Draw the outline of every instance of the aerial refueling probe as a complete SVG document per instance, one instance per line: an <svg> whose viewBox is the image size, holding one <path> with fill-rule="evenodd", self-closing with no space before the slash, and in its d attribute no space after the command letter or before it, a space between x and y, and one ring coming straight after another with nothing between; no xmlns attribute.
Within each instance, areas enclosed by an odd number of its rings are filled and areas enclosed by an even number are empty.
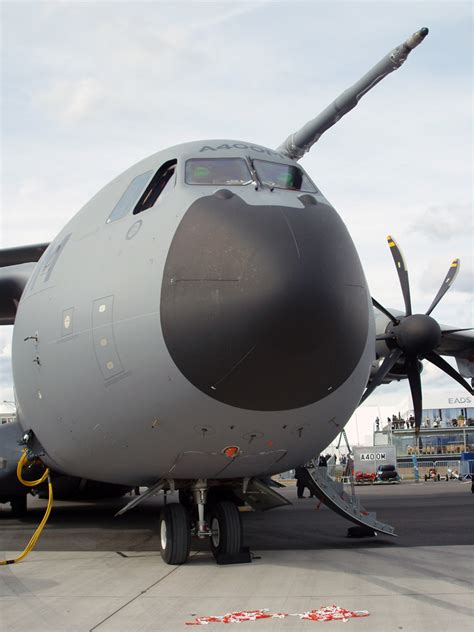
<svg viewBox="0 0 474 632"><path fill-rule="evenodd" d="M298 160L318 141L322 134L339 121L342 117L356 106L363 95L373 88L380 81L403 64L410 52L422 42L430 31L426 26L411 35L405 42L395 48L384 57L358 81L343 92L328 106L318 115L307 123L298 131L292 134L276 149L292 159Z"/></svg>

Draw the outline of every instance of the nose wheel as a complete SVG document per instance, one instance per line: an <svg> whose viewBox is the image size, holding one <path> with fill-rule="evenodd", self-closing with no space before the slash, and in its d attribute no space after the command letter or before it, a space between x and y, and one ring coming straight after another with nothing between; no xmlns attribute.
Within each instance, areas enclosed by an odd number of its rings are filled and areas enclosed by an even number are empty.
<svg viewBox="0 0 474 632"><path fill-rule="evenodd" d="M215 558L218 563L224 563L228 560L234 559L238 557L242 548L242 528L241 517L237 507L232 501L222 501L217 503L211 508L210 517L210 532L211 530L210 544L211 550Z"/></svg>
<svg viewBox="0 0 474 632"><path fill-rule="evenodd" d="M159 525L160 551L162 559L168 564L173 565L177 565L185 563L190 553L191 539L191 531L188 513L183 505L174 503L165 506L161 512Z"/></svg>

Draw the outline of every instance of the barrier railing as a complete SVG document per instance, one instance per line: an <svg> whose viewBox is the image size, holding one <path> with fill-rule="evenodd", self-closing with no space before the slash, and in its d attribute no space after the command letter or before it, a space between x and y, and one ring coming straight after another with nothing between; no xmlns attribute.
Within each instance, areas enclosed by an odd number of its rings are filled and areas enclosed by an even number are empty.
<svg viewBox="0 0 474 632"><path fill-rule="evenodd" d="M437 475L439 474L441 478L464 478L469 471L474 472L474 462L457 460L453 461L441 460L418 462L418 474L422 480L425 476L430 476L430 470L435 470ZM403 479L408 479L415 478L415 473L413 463L405 462L397 464L397 469ZM468 463L473 463L470 471Z"/></svg>
<svg viewBox="0 0 474 632"><path fill-rule="evenodd" d="M459 460L450 461L444 460L431 460L429 461L418 462L418 469L420 478L423 478L425 474L429 474L430 469L436 469L437 473L444 477L447 475L449 470L453 473L458 473L460 478L467 480L474 474L474 460L463 461ZM340 464L332 464L327 469L327 475L336 482L348 482L343 480L345 467ZM412 462L400 462L396 467L403 479L407 479L414 478L414 467ZM290 480L294 479L294 469L279 475L280 480Z"/></svg>

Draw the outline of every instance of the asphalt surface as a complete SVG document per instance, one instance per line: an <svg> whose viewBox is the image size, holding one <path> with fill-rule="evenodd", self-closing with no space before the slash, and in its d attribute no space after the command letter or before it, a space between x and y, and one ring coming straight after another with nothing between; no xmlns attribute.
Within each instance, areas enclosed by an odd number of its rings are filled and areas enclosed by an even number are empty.
<svg viewBox="0 0 474 632"><path fill-rule="evenodd" d="M453 481L406 483L378 486L357 486L356 492L366 509L377 512L377 518L395 527L398 537L380 536L375 539L354 540L346 537L348 527L353 525L331 511L312 498L297 499L294 486L279 490L294 504L262 513L242 513L245 543L250 549L267 550L303 550L368 546L408 547L423 546L474 545L474 495L470 491L470 484ZM158 547L157 525L159 512L163 502L162 497L152 497L119 518L114 518L114 514L131 499L131 495L101 502L55 501L50 518L36 546L37 551L86 551L103 550L156 551ZM21 519L11 518L9 505L0 505L0 547L5 550L21 550L40 521L47 502L30 496L28 500L29 509L26 517ZM205 550L207 545L197 541L193 543L193 550ZM170 502L178 500L169 494Z"/></svg>

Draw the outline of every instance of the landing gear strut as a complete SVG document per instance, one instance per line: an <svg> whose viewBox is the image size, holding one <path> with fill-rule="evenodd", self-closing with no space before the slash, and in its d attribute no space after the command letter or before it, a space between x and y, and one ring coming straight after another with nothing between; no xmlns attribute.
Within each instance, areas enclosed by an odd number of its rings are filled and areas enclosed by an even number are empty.
<svg viewBox="0 0 474 632"><path fill-rule="evenodd" d="M227 498L221 500L216 493L210 495L207 481L199 479L191 487L180 491L180 503L166 504L161 513L159 526L160 552L163 560L170 565L183 564L189 556L192 535L200 539L208 539L213 556L218 564L242 563L251 561L250 552L242 547L242 526L241 517L236 503ZM216 492L216 488L212 488L212 492Z"/></svg>

